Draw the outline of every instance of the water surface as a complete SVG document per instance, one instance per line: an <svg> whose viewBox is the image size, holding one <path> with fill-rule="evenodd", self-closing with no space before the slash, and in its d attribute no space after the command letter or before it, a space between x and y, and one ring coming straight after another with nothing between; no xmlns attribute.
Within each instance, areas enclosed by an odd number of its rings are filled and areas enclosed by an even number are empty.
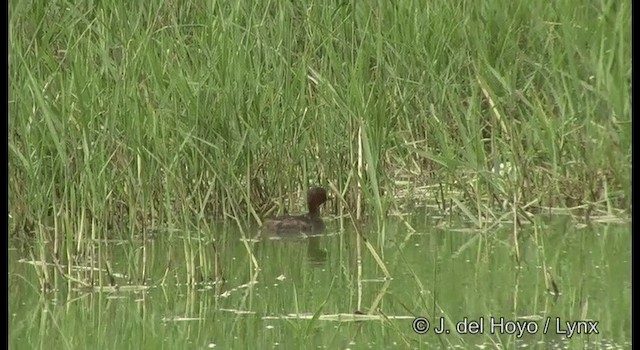
<svg viewBox="0 0 640 350"><path fill-rule="evenodd" d="M243 241L239 232L224 227L215 232L184 232L160 233L152 240L97 244L108 261L118 288L111 287L106 273L91 274L66 267L49 267L52 290L40 291L41 270L32 264L29 250L11 241L9 255L9 345L11 349L68 349L211 348L222 349L267 348L287 349L472 348L483 345L487 348L631 348L631 264L630 225L576 225L563 217L520 228L516 245L512 225L499 226L486 233L470 230L466 224L432 226L418 219L388 219L384 231L368 228L362 230L388 270L389 279L365 245L357 246L356 232L331 230L329 236L293 240ZM431 327L422 335L411 328L423 326L426 319ZM92 265L86 260L77 262L74 267ZM99 291L99 275L107 288ZM95 287L80 287L92 279ZM444 334L435 333L442 323Z"/></svg>

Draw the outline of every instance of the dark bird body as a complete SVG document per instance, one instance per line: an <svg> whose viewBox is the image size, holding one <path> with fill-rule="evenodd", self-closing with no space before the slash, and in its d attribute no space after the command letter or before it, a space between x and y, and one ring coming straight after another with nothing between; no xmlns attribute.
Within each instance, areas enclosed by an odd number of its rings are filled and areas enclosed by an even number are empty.
<svg viewBox="0 0 640 350"><path fill-rule="evenodd" d="M295 235L303 233L308 235L311 234L319 234L325 230L325 225L320 215L320 206L327 201L327 192L322 188L314 187L308 190L307 197L308 213L301 215L289 215L267 218L263 224L263 231L280 236Z"/></svg>

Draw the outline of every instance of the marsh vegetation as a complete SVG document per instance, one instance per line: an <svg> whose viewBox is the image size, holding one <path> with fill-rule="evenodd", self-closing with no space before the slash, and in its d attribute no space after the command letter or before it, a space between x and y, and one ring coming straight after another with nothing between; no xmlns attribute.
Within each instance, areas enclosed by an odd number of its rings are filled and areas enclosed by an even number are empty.
<svg viewBox="0 0 640 350"><path fill-rule="evenodd" d="M504 334L418 336L410 330L413 317L444 318L449 326L467 317L503 316L511 320L599 320L599 334L572 336L567 345L580 348L595 341L630 346L631 80L630 2L424 2L409 0L386 2L181 2L153 1L145 2L9 2L9 290L10 348L251 347L257 341L272 347L300 348L306 346L333 348L465 346L482 343L509 348L523 339ZM291 241L254 239L265 215L304 211L304 192L317 184L328 189L331 197L321 211L327 225L327 236ZM526 345L556 341L540 334L531 335Z"/></svg>

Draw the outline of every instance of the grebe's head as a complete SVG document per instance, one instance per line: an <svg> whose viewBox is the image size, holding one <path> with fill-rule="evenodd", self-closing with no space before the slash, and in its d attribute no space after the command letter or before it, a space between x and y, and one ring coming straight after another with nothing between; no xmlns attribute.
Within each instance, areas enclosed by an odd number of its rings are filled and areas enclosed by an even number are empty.
<svg viewBox="0 0 640 350"><path fill-rule="evenodd" d="M321 205L327 201L327 193L325 189L318 187L314 187L310 188L307 194L307 202L310 209L313 208L317 208Z"/></svg>

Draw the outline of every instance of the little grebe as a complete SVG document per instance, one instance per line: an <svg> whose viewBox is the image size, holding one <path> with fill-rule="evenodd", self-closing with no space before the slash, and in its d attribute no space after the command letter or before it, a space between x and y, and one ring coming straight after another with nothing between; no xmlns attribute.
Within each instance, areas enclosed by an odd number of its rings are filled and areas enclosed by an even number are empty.
<svg viewBox="0 0 640 350"><path fill-rule="evenodd" d="M327 193L325 189L318 187L309 188L307 195L308 213L303 215L295 216L288 215L269 218L265 219L263 226L267 231L278 235L297 234L301 233L310 234L316 234L324 231L325 225L320 216L320 206L327 201Z"/></svg>

